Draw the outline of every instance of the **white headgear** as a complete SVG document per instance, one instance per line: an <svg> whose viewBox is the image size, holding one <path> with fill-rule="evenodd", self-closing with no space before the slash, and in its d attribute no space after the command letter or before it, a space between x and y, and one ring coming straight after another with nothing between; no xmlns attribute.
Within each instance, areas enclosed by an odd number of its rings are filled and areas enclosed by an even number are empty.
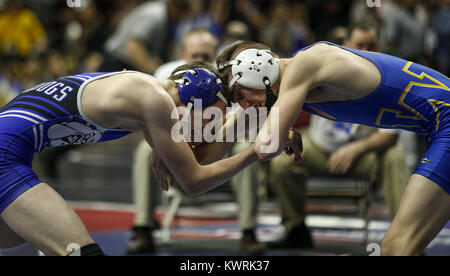
<svg viewBox="0 0 450 276"><path fill-rule="evenodd" d="M267 88L267 87L276 83L280 74L279 59L272 56L268 50L252 49L248 49L243 51L227 64L232 66L232 72L233 78L229 84L230 89L236 82L241 85L249 88L262 90Z"/></svg>

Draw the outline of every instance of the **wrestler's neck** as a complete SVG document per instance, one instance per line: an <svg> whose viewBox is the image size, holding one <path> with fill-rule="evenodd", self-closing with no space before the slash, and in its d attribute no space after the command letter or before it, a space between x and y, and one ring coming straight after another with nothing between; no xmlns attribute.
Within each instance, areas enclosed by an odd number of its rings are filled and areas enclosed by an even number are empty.
<svg viewBox="0 0 450 276"><path fill-rule="evenodd" d="M182 103L178 93L178 89L176 84L173 81L169 80L165 80L161 82L164 89L169 95L172 99L177 107L179 106L183 106L183 103Z"/></svg>

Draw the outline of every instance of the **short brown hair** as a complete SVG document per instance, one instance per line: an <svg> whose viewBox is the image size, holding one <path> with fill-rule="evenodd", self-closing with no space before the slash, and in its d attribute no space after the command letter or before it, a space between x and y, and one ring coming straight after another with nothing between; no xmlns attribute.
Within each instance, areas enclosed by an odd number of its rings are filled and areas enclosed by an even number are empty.
<svg viewBox="0 0 450 276"><path fill-rule="evenodd" d="M230 107L232 100L232 96L227 84L226 76L214 67L214 65L206 62L192 62L180 66L175 69L171 74L170 78L168 79L174 81L180 78L180 74L177 74L177 72L188 70L191 70L199 68L207 69L219 77L222 82L222 89L221 94L225 97Z"/></svg>
<svg viewBox="0 0 450 276"><path fill-rule="evenodd" d="M355 30L361 30L366 32L375 31L375 32L378 38L380 35L380 29L374 24L370 22L366 21L361 21L363 22L357 22L350 25L348 29L349 29L348 34L348 38L351 38Z"/></svg>
<svg viewBox="0 0 450 276"><path fill-rule="evenodd" d="M237 53L241 52L248 49L254 49L267 50L271 51L270 47L264 44L256 42L245 40L239 40L234 43L226 48L219 56L216 61L217 62L217 66L220 70L225 76L227 75L230 69L225 65L231 60L235 57ZM271 52L271 54L275 56L275 54Z"/></svg>

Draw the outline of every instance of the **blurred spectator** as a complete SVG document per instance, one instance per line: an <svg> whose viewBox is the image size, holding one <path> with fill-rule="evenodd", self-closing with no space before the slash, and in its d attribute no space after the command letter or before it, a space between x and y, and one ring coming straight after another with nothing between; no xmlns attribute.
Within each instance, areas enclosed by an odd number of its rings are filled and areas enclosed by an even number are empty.
<svg viewBox="0 0 450 276"><path fill-rule="evenodd" d="M235 20L237 21L231 21L226 25L225 30L225 35L222 44L219 49L219 54L227 47L236 41L241 40L250 40L250 34L248 26L247 26L244 22L240 21Z"/></svg>
<svg viewBox="0 0 450 276"><path fill-rule="evenodd" d="M424 7L420 4L419 0L398 0L396 1L390 0L383 3L384 7L380 11L383 24L382 25L382 32L381 34L385 42L384 51L405 59L413 61L419 61L424 51L424 42L425 32L428 25L428 16Z"/></svg>
<svg viewBox="0 0 450 276"><path fill-rule="evenodd" d="M206 61L211 62L216 58L219 42L217 38L214 34L209 31L205 29L197 29L199 30L194 30L186 34L181 44L181 52L179 55L181 59L176 60L162 65L155 71L154 76L159 79L162 80L169 78L173 70L182 65L188 62Z"/></svg>
<svg viewBox="0 0 450 276"><path fill-rule="evenodd" d="M375 52L379 51L379 30L374 25L367 23L357 23L351 25L348 32L349 35L344 41L341 45L352 48L366 51L370 51Z"/></svg>
<svg viewBox="0 0 450 276"><path fill-rule="evenodd" d="M259 242L256 232L258 225L258 218L259 198L258 189L261 183L265 183L264 164L261 162L257 162L250 165L245 169L231 179L232 188L239 207L238 218L241 232L240 249L243 253L250 255L256 255L264 252L264 248L263 244ZM233 156L247 149L251 146L251 143L243 142L239 142L234 144L231 152Z"/></svg>
<svg viewBox="0 0 450 276"><path fill-rule="evenodd" d="M23 69L22 82L25 89L28 89L41 82L42 78L42 63L40 59L39 59L33 58L35 59L27 59L23 64Z"/></svg>
<svg viewBox="0 0 450 276"><path fill-rule="evenodd" d="M339 45L343 45L345 41L348 37L348 32L349 32L347 28L342 26L337 26L339 27L335 27L330 33L328 39L328 41Z"/></svg>
<svg viewBox="0 0 450 276"><path fill-rule="evenodd" d="M6 0L4 11L0 13L0 53L3 55L15 56L23 58L29 57L41 53L46 49L47 43L46 33L41 23L35 14L30 10L24 7L22 0Z"/></svg>
<svg viewBox="0 0 450 276"><path fill-rule="evenodd" d="M168 45L167 41L169 30L169 24L178 22L188 6L187 0L168 0L166 1L147 1L141 4L128 13L117 28L113 35L107 41L105 47L106 54L104 62L101 68L102 71L114 71L126 69L138 70L147 73L153 73L165 58Z"/></svg>
<svg viewBox="0 0 450 276"><path fill-rule="evenodd" d="M261 38L262 42L269 46L274 51L278 53L282 57L290 57L296 50L305 47L308 39L308 31L305 23L301 19L298 9L301 9L301 6L297 6L297 9L293 9L284 2L276 2L270 9L270 19L267 25L262 29ZM292 12L297 10L297 14Z"/></svg>
<svg viewBox="0 0 450 276"><path fill-rule="evenodd" d="M87 1L81 8L73 9L75 11L72 19L68 24L66 28L66 38L68 38L70 44L79 44L83 46L82 52L86 53L97 52L101 53L109 34L108 29L109 29L109 25L104 15L99 10L98 4L94 1Z"/></svg>
<svg viewBox="0 0 450 276"><path fill-rule="evenodd" d="M337 26L347 26L349 22L349 15L348 15L352 1L353 0L305 0L305 4L307 5L309 13L311 24L311 28L315 36L315 41L326 40L328 35L331 30ZM366 1L357 1L362 2L366 3Z"/></svg>
<svg viewBox="0 0 450 276"><path fill-rule="evenodd" d="M436 1L431 1L430 6L431 19L430 26L431 30L435 33L437 41L432 53L432 66L439 71L444 74L449 75L450 71L450 0L434 0Z"/></svg>
<svg viewBox="0 0 450 276"><path fill-rule="evenodd" d="M81 66L81 71L84 72L96 72L100 71L100 67L102 64L104 60L104 58L102 54L98 52L91 52L93 53L88 53L88 54L83 61L82 65Z"/></svg>
<svg viewBox="0 0 450 276"><path fill-rule="evenodd" d="M18 77L17 72L20 68L20 63L15 59L8 58L0 59L0 63L2 66L0 72L0 108L2 107L15 97L23 90L23 86Z"/></svg>
<svg viewBox="0 0 450 276"><path fill-rule="evenodd" d="M349 15L350 23L361 22L366 22L379 26L382 24L382 20L380 12L380 8L371 8L368 6L366 1L353 1L353 3L351 7ZM382 4L381 8L384 9L385 7L383 6L387 3L384 0L380 3Z"/></svg>
<svg viewBox="0 0 450 276"><path fill-rule="evenodd" d="M230 9L228 15L228 20L238 20L244 22L248 26L250 30L251 40L260 40L259 36L262 30L266 25L268 18L267 12L264 9L271 5L272 1L266 2L268 1L235 0L231 1ZM216 11L219 12L219 10Z"/></svg>
<svg viewBox="0 0 450 276"><path fill-rule="evenodd" d="M66 62L63 56L60 52L55 51L51 51L47 56L46 61L46 71L47 75L45 77L46 80L52 80L67 75L67 71Z"/></svg>
<svg viewBox="0 0 450 276"><path fill-rule="evenodd" d="M223 31L222 27L215 16L209 11L209 6L219 5L225 1L214 1L194 0L189 1L190 5L188 10L186 10L186 16L175 27L173 40L174 46L174 52L175 56L179 56L182 41L187 33L197 29L205 29L209 31L219 38L223 37Z"/></svg>
<svg viewBox="0 0 450 276"><path fill-rule="evenodd" d="M153 216L156 205L155 202L155 195L159 190L158 183L151 177L152 173L150 168L148 159L152 150L146 141L142 140L138 145L134 153L132 177L133 187L133 199L136 210L135 223L132 233L132 237L128 245L128 253L132 254L149 252L154 251L154 243L152 233L157 228L157 224ZM155 77L161 80L166 80L177 67L188 62L202 61L211 63L216 58L218 47L218 39L210 32L206 30L195 30L185 35L182 45L183 46L179 60L167 63L161 66L155 73Z"/></svg>

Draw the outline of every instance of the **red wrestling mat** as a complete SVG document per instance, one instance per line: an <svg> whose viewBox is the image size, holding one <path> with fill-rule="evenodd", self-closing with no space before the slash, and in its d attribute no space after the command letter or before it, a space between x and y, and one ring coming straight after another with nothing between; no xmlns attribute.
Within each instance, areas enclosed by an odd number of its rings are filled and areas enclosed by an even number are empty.
<svg viewBox="0 0 450 276"><path fill-rule="evenodd" d="M134 212L124 211L97 210L91 209L75 209L75 211L81 219L87 228L90 233L95 232L118 231L129 230L133 225L134 216Z"/></svg>
<svg viewBox="0 0 450 276"><path fill-rule="evenodd" d="M135 214L134 211L124 209L124 210L107 209L92 207L73 206L75 211L81 219L90 233L98 232L121 231L129 230L133 227ZM238 220L234 218L193 218L175 217L172 222L171 226L174 227L181 226L185 227L194 226L201 226L219 224L223 225L226 224L235 224ZM160 211L157 211L155 215L156 220L160 223L164 214Z"/></svg>

